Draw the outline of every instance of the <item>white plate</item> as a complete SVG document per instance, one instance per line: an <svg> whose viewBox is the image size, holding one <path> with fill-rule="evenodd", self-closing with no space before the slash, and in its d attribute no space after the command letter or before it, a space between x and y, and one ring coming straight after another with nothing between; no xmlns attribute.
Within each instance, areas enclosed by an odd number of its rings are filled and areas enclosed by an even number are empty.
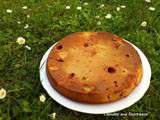
<svg viewBox="0 0 160 120"><path fill-rule="evenodd" d="M56 91L51 85L47 77L46 72L46 66L47 58L52 48L55 44L47 50L47 51L44 55L40 63L40 78L42 85L44 88L53 99L60 104L67 108L80 112L92 114L102 114L114 112L119 111L123 109L127 108L135 103L142 98L145 93L149 87L150 83L151 74L151 70L150 65L146 57L141 50L134 45L130 43L137 51L140 56L142 62L143 70L143 74L141 82L138 85L130 95L125 98L119 100L115 102L102 104L87 104L74 101L71 100L63 96Z"/></svg>

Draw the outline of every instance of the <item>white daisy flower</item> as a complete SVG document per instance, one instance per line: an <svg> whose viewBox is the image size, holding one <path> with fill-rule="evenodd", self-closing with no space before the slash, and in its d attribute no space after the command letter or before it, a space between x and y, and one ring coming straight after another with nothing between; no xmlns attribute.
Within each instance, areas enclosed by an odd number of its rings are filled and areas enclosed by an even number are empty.
<svg viewBox="0 0 160 120"><path fill-rule="evenodd" d="M83 8L79 6L78 5L77 10L81 10Z"/></svg>
<svg viewBox="0 0 160 120"><path fill-rule="evenodd" d="M104 4L102 4L101 3L100 8L103 8L104 6Z"/></svg>
<svg viewBox="0 0 160 120"><path fill-rule="evenodd" d="M25 43L25 38L22 37L18 37L16 42L20 45L26 44Z"/></svg>
<svg viewBox="0 0 160 120"><path fill-rule="evenodd" d="M27 23L24 27L24 29L27 29L29 26Z"/></svg>
<svg viewBox="0 0 160 120"><path fill-rule="evenodd" d="M142 27L146 27L147 26L147 22L145 21L144 20L141 24Z"/></svg>
<svg viewBox="0 0 160 120"><path fill-rule="evenodd" d="M40 102L45 102L46 98L45 95L41 94L39 97Z"/></svg>
<svg viewBox="0 0 160 120"><path fill-rule="evenodd" d="M153 7L149 7L150 12L151 11L155 11L155 8Z"/></svg>
<svg viewBox="0 0 160 120"><path fill-rule="evenodd" d="M29 50L31 50L31 47L27 45L25 45L25 48Z"/></svg>
<svg viewBox="0 0 160 120"><path fill-rule="evenodd" d="M28 7L27 6L23 6L22 9L27 9Z"/></svg>
<svg viewBox="0 0 160 120"><path fill-rule="evenodd" d="M56 113L55 112L51 114L50 115L51 119L54 120L56 117Z"/></svg>
<svg viewBox="0 0 160 120"><path fill-rule="evenodd" d="M70 9L70 6L66 6L66 9Z"/></svg>
<svg viewBox="0 0 160 120"><path fill-rule="evenodd" d="M21 24L21 22L19 21L16 22L19 24Z"/></svg>
<svg viewBox="0 0 160 120"><path fill-rule="evenodd" d="M6 90L3 88L1 88L0 91L0 99L4 99L6 96Z"/></svg>
<svg viewBox="0 0 160 120"><path fill-rule="evenodd" d="M101 22L99 21L98 20L97 25L101 25Z"/></svg>
<svg viewBox="0 0 160 120"><path fill-rule="evenodd" d="M120 7L117 7L116 10L119 11L120 11Z"/></svg>
<svg viewBox="0 0 160 120"><path fill-rule="evenodd" d="M83 4L87 6L89 4L86 2Z"/></svg>
<svg viewBox="0 0 160 120"><path fill-rule="evenodd" d="M12 10L11 9L7 9L6 12L8 13L12 13Z"/></svg>
<svg viewBox="0 0 160 120"><path fill-rule="evenodd" d="M27 18L30 18L30 15L27 15Z"/></svg>
<svg viewBox="0 0 160 120"><path fill-rule="evenodd" d="M104 17L107 19L111 19L112 17L112 15L110 14L108 14Z"/></svg>
<svg viewBox="0 0 160 120"><path fill-rule="evenodd" d="M126 8L126 6L125 5L121 5L121 8Z"/></svg>
<svg viewBox="0 0 160 120"><path fill-rule="evenodd" d="M145 2L150 3L152 1L150 0L145 0Z"/></svg>
<svg viewBox="0 0 160 120"><path fill-rule="evenodd" d="M98 19L101 17L98 15L96 16L94 17Z"/></svg>

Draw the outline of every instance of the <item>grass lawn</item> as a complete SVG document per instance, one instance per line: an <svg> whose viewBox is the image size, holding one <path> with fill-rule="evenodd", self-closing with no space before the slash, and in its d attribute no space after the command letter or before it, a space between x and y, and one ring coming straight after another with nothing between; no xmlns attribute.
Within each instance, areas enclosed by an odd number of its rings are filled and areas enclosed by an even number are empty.
<svg viewBox="0 0 160 120"><path fill-rule="evenodd" d="M4 88L7 91L5 99L0 99L0 120L51 120L50 114L56 112L56 120L103 120L107 119L142 120L140 119L156 120L160 119L160 44L160 0L153 0L149 3L145 2L145 0L90 0L86 1L72 0L0 0L0 88ZM152 75L150 88L142 99L127 109L120 111L122 113L135 112L144 113L148 113L147 118L138 116L134 117L129 116L123 117L110 117L102 115L92 115L76 112L63 107L52 99L43 88L39 79L39 63L43 55L50 46L68 34L80 31L108 31L124 38L133 43L143 51L147 57L152 67ZM25 39L25 44L20 45L15 41L21 36ZM42 102L38 99L41 94L45 95L47 101ZM149 10L149 7L154 7L155 9ZM120 6L125 4L126 8ZM121 8L117 12L117 7ZM27 10L26 7L22 8L23 6L27 6Z"/></svg>

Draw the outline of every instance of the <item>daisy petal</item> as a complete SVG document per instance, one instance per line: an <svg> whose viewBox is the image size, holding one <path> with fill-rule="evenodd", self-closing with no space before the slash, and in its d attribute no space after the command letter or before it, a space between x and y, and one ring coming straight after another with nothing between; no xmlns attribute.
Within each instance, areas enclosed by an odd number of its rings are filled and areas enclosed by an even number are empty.
<svg viewBox="0 0 160 120"><path fill-rule="evenodd" d="M77 10L81 10L83 8L79 6L78 5Z"/></svg>
<svg viewBox="0 0 160 120"><path fill-rule="evenodd" d="M22 9L27 9L28 7L27 6L23 6Z"/></svg>
<svg viewBox="0 0 160 120"><path fill-rule="evenodd" d="M155 11L155 8L153 7L149 7L150 12L151 11Z"/></svg>
<svg viewBox="0 0 160 120"><path fill-rule="evenodd" d="M0 99L4 99L6 96L6 90L3 88L1 88L0 91Z"/></svg>
<svg viewBox="0 0 160 120"><path fill-rule="evenodd" d="M7 9L6 12L8 13L12 13L12 10L11 9Z"/></svg>
<svg viewBox="0 0 160 120"><path fill-rule="evenodd" d="M70 6L66 6L66 9L70 9Z"/></svg>
<svg viewBox="0 0 160 120"><path fill-rule="evenodd" d="M16 42L20 45L26 44L25 43L25 38L22 37L18 37Z"/></svg>
<svg viewBox="0 0 160 120"><path fill-rule="evenodd" d="M46 100L46 99L45 95L41 94L39 97L40 102L45 102Z"/></svg>
<svg viewBox="0 0 160 120"><path fill-rule="evenodd" d="M111 19L112 17L112 15L110 14L108 14L104 17L107 19Z"/></svg>
<svg viewBox="0 0 160 120"><path fill-rule="evenodd" d="M144 20L141 24L142 27L146 27L147 26L147 22L145 21Z"/></svg>

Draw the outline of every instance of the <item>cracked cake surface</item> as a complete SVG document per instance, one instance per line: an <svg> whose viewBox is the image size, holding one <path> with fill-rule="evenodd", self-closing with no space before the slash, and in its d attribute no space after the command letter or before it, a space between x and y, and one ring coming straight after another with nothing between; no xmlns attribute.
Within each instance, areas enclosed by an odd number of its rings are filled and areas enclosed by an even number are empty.
<svg viewBox="0 0 160 120"><path fill-rule="evenodd" d="M90 103L104 103L116 101L129 95L139 83L141 80L142 72L142 67L141 60L137 52L133 47L133 46L128 43L123 39L111 33L105 32L78 32L69 35L60 40L52 49L48 57L47 64L47 74L48 78L54 89L55 89L61 94L70 99L81 102Z"/></svg>

